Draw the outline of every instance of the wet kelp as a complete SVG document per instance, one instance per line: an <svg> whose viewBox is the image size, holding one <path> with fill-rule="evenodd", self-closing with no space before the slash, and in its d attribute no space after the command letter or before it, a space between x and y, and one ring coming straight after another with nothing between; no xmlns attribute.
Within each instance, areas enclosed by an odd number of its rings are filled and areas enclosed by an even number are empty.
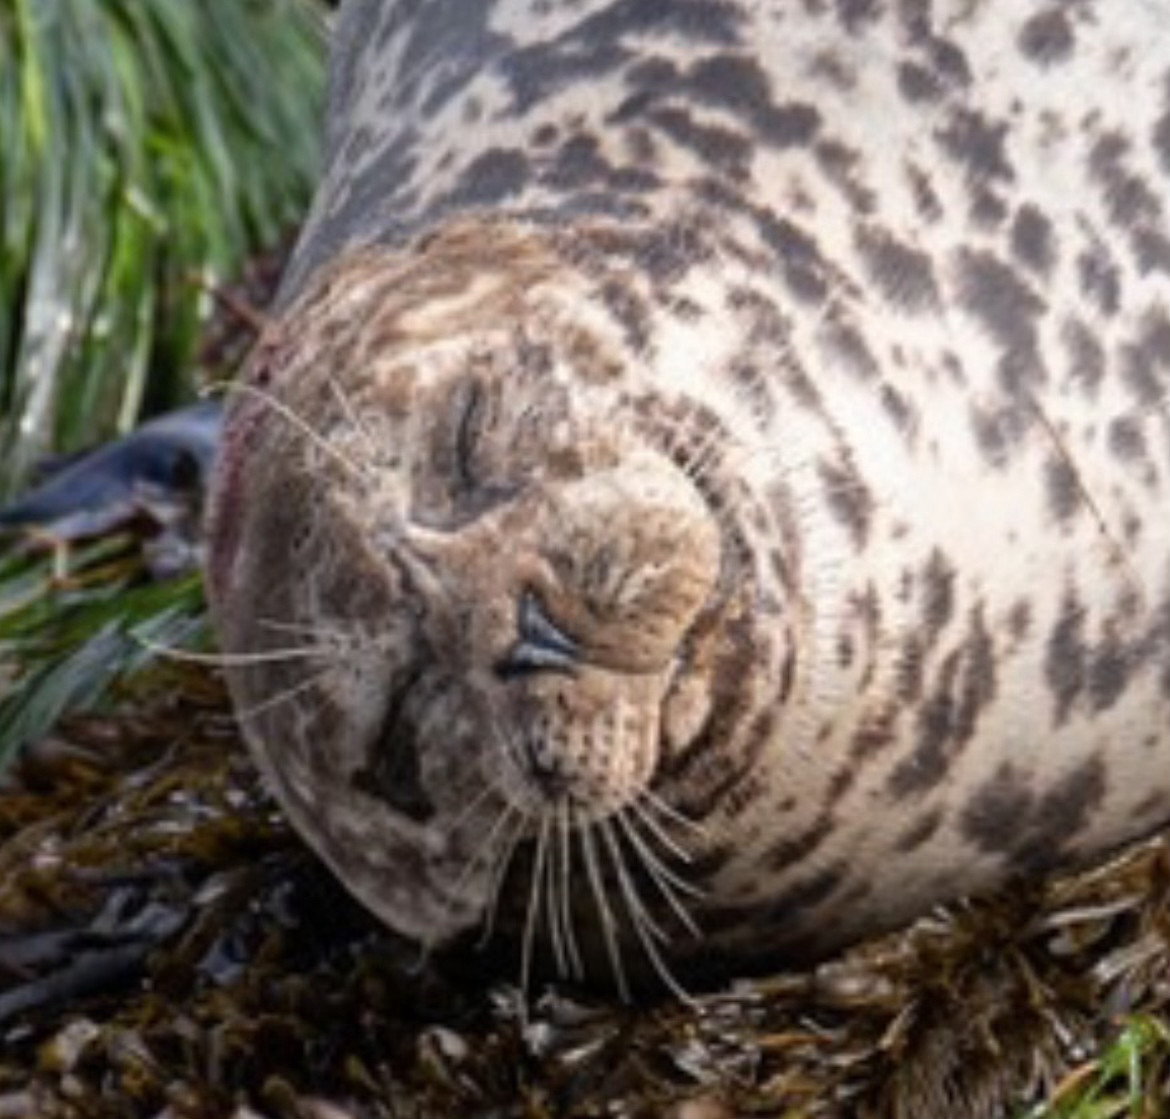
<svg viewBox="0 0 1170 1119"><path fill-rule="evenodd" d="M485 973L474 948L455 961L434 961L382 929L350 900L290 833L248 764L214 671L176 665L115 716L69 720L20 763L0 798L0 1113L54 1116L495 1116L858 1117L1023 1116L1087 1119L1159 1115L1170 1086L1170 846L1157 839L1096 870L947 910L812 971L742 981L716 993L634 1007L566 988L520 993L502 976Z"/></svg>

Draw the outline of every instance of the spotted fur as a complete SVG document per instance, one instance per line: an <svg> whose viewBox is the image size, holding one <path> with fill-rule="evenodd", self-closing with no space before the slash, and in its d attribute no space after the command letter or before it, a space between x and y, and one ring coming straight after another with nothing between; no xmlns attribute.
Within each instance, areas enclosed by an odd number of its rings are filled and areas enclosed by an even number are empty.
<svg viewBox="0 0 1170 1119"><path fill-rule="evenodd" d="M211 585L225 650L269 658L228 672L250 742L298 826L358 896L395 928L437 945L491 917L499 935L563 971L730 969L819 955L955 897L1094 857L1170 819L1170 101L1169 0L349 0L338 17L324 177L269 331L230 422L213 523ZM305 659L280 659L293 633L312 645Z"/></svg>

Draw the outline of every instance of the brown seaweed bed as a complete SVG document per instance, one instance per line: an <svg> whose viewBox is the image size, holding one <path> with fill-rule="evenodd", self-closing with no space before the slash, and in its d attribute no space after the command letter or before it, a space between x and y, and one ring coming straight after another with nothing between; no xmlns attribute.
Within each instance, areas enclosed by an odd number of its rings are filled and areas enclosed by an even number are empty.
<svg viewBox="0 0 1170 1119"><path fill-rule="evenodd" d="M426 963L359 910L289 832L244 754L215 674L184 668L154 681L150 695L113 716L74 718L24 759L0 788L0 1116L327 1119L390 1117L666 1116L681 1119L757 1116L796 1117L1149 1116L1170 1112L1170 839L1157 838L1090 872L935 913L905 932L866 944L815 970L738 983L694 1001L630 1008L561 990L536 992L527 1001L509 984Z"/></svg>

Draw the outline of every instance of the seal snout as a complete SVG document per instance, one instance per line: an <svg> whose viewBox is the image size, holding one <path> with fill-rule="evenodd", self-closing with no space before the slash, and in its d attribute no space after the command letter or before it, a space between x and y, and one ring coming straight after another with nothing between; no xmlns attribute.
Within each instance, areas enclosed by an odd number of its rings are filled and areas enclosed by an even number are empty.
<svg viewBox="0 0 1170 1119"><path fill-rule="evenodd" d="M541 815L569 805L580 820L598 820L619 812L643 795L653 778L661 753L663 708L689 627L712 594L720 566L720 541L713 519L687 477L671 463L651 455L636 455L597 472L548 488L537 508L529 506L530 529L522 543L539 561L526 566L540 575L517 592L510 634L495 638L504 651L492 658L490 693L496 732L504 758L501 791L517 808Z"/></svg>

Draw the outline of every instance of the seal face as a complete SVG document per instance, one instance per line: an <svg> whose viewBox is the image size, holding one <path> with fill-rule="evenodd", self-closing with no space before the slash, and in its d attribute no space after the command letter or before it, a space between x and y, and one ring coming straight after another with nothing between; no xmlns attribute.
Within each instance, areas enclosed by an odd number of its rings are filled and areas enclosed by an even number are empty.
<svg viewBox="0 0 1170 1119"><path fill-rule="evenodd" d="M397 930L436 946L487 923L532 968L630 983L817 957L957 896L1102 854L1170 819L1170 190L1170 57L1161 47L1168 0L1043 5L609 0L558 3L349 0L338 19L325 177L268 330L228 418L211 523L210 591L244 734L295 824L355 894Z"/></svg>

